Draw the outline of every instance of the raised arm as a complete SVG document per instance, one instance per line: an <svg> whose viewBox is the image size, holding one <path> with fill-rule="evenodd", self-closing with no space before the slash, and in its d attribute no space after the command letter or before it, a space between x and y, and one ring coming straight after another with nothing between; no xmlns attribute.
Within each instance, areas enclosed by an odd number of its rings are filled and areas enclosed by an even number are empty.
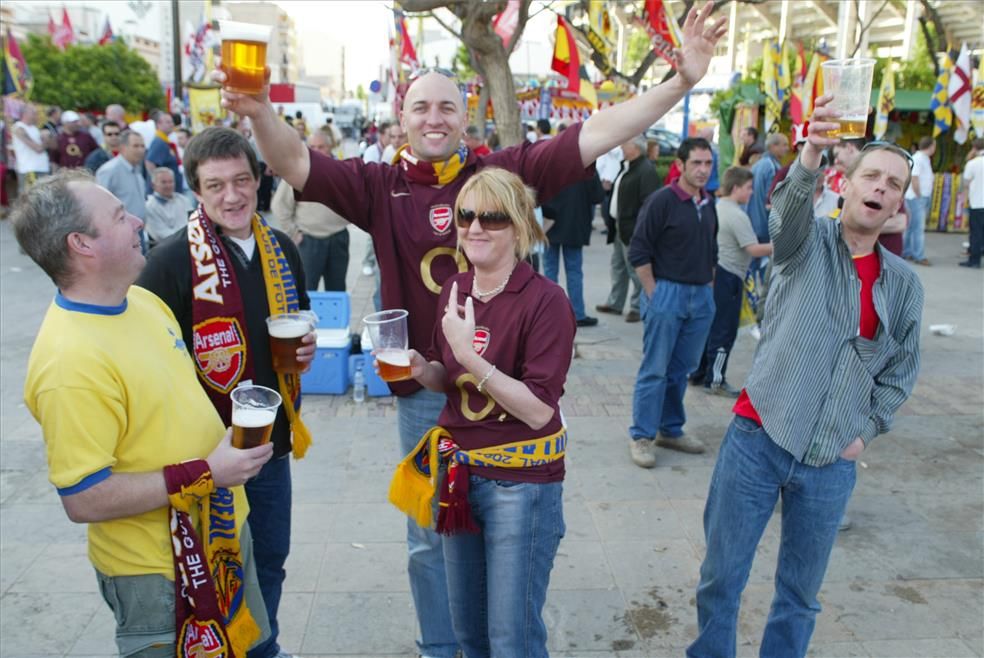
<svg viewBox="0 0 984 658"><path fill-rule="evenodd" d="M677 50L678 64L675 75L667 81L628 101L618 104L594 114L584 125L579 137L579 144L583 167L587 167L599 157L614 147L642 133L681 100L705 75L716 44L727 31L726 17L721 17L711 23L707 22L715 4L709 0L699 12L694 6L688 13L682 32L683 41L681 48Z"/></svg>
<svg viewBox="0 0 984 658"><path fill-rule="evenodd" d="M826 137L827 131L838 128L838 124L831 121L839 115L825 106L833 99L829 94L816 99L814 112L811 118L807 140L801 151L797 161L793 163L787 176L776 188L772 198L772 206L769 218L769 230L774 250L773 258L776 265L781 265L792 260L813 230L815 221L813 202L816 179L821 174L822 154L827 147L837 143L838 139Z"/></svg>
<svg viewBox="0 0 984 658"><path fill-rule="evenodd" d="M249 95L228 91L223 87L220 93L222 106L228 110L250 118L253 135L267 165L292 187L299 190L303 189L310 171L310 162L308 150L301 140L296 130L280 119L269 99L269 84L270 70L267 66L264 87L260 94ZM216 70L211 73L212 80L223 86L226 81L226 74L220 70Z"/></svg>

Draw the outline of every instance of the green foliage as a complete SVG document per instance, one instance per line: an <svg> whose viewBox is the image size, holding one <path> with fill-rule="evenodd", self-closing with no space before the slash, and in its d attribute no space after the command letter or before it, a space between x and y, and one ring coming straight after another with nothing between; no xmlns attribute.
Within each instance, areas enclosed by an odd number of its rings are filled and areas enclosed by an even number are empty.
<svg viewBox="0 0 984 658"><path fill-rule="evenodd" d="M638 27L629 30L629 36L625 54L624 65L624 72L630 75L635 72L652 49L651 41L645 29Z"/></svg>
<svg viewBox="0 0 984 658"><path fill-rule="evenodd" d="M903 60L895 59L895 83L896 89L920 90L934 89L936 78L932 57L926 45L922 31L918 29L915 45L909 57ZM875 85L880 85L884 69L891 58L876 58L873 80ZM930 25L930 32L934 33L935 29Z"/></svg>
<svg viewBox="0 0 984 658"><path fill-rule="evenodd" d="M451 63L451 67L459 80L464 81L469 81L477 78L478 74L474 69L472 64L470 51L466 45L462 43L459 46Z"/></svg>
<svg viewBox="0 0 984 658"><path fill-rule="evenodd" d="M101 110L110 104L119 103L132 113L163 107L164 97L155 70L139 55L120 40L106 45L73 45L62 51L53 45L50 38L30 35L22 47L24 56L31 70L34 81L32 100L44 104L82 110Z"/></svg>

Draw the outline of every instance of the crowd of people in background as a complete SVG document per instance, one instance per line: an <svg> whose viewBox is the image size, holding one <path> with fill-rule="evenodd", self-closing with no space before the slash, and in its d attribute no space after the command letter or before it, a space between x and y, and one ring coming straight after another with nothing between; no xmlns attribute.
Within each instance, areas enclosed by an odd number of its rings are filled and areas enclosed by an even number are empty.
<svg viewBox="0 0 984 658"><path fill-rule="evenodd" d="M117 616L119 650L134 655L173 637L174 616L150 630L128 627L122 609L154 590L180 556L147 547L146 580L129 580L113 525L133 517L147 544L166 535L165 510L173 530L204 496L232 510L249 502L249 526L230 518L227 551L249 601L226 619L231 645L252 658L280 658L278 611L290 542L290 454L302 458L312 438L302 419L299 375L275 372L266 337L266 317L309 309L308 289L345 290L353 225L372 238L361 272L377 277L377 308L408 309L411 379L390 384L397 399L397 433L405 465L445 464L436 524L430 524L430 500L407 520L408 572L420 630L416 645L422 656L546 656L544 606L553 560L565 531L562 497L567 430L560 404L577 332L600 323L587 313L582 253L600 215L611 251L611 293L594 309L642 325L641 358L635 380L627 459L644 469L657 465L661 449L705 453L707 439L685 431L687 384L734 401L734 416L722 443L704 514L707 545L696 600L699 633L687 656L734 655L739 603L757 545L781 494L783 503L775 601L763 637L764 654L805 656L819 607L816 597L855 482L854 462L875 437L886 432L917 377L922 287L908 262L928 267L923 238L933 182L934 139L922 138L914 155L894 144L837 141L821 131L833 127L828 95L816 100L815 130L794 144L783 134L742 130L737 164L722 170L713 128L704 127L683 139L664 178L658 172L645 131L702 78L726 19L709 22L711 4L689 13L677 77L577 124L553 126L546 118L526 126L524 143L502 148L494 131L467 125L458 85L441 72L425 72L408 88L399 122L372 123L359 140L275 109L267 97L222 91L223 103L236 118L193 134L182 115L161 110L129 123L121 106L108 106L101 121L79 112L23 106L9 138L23 204L14 218L17 240L60 288L31 359L26 397L49 442L52 476L71 519L88 522L100 587ZM85 447L73 453L71 424L84 416L71 393L106 343L92 315L117 318L106 333L133 341L138 320L156 328L135 364L107 357L104 388L119 396L120 382L139 381L153 400L170 398L163 384L145 382L157 352L180 396L159 411L185 417L181 444L158 456L118 421L161 423L126 401L112 408L96 393L88 415L103 434L85 433ZM228 389L250 378L282 395L271 446L230 453ZM729 381L726 375L750 281L759 296L759 345L747 382ZM971 189L969 267L979 268L984 227L984 141L977 140L963 174ZM233 382L217 378L210 347L226 340L239 366ZM118 452L142 469L138 491L121 504L133 483L105 465ZM179 612L193 617L202 599L179 589ZM314 358L313 330L296 353L303 364ZM53 338L67 328L75 337L68 353ZM175 351L192 356L198 385ZM75 363L52 373L51 359ZM748 487L748 473L769 487ZM562 261L567 292L558 286Z"/></svg>

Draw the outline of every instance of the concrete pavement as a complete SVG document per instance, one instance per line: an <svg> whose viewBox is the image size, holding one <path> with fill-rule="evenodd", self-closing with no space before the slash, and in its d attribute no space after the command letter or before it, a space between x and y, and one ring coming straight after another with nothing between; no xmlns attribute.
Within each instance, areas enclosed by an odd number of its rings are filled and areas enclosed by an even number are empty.
<svg viewBox="0 0 984 658"><path fill-rule="evenodd" d="M849 511L855 526L838 539L821 597L824 606L813 640L812 657L947 657L984 656L984 552L984 421L984 330L984 274L956 267L963 236L927 234L927 251L935 266L917 270L926 287L922 371L914 395L899 413L893 432L880 438L865 455ZM595 328L581 329L563 405L571 428L564 510L568 531L557 556L545 613L553 656L679 657L696 632L694 593L703 547L701 514L716 453L729 418L729 402L692 389L687 394L688 430L709 442L710 452L696 457L660 450L658 467L646 471L631 464L626 446L633 384L641 348L642 327L609 315ZM393 399L381 397L356 406L349 396L306 396L305 417L316 438L307 458L294 464L293 543L280 617L284 649L306 656L414 656L415 621L405 571L404 519L385 501L389 474L398 457ZM84 527L69 522L47 477L41 432L22 403L22 382L32 340L55 290L41 271L17 250L8 221L0 223L0 595L0 656L115 656L112 617L98 593L86 552ZM779 528L775 517L762 542L744 599L740 623L739 656L754 656L771 597ZM607 297L609 248L597 232L585 254L585 291L589 310ZM356 322L370 306L371 280L359 274L364 236L354 229L349 279ZM733 354L730 379L737 386L747 373L755 343L750 336L742 334ZM954 337L930 335L929 324L957 324Z"/></svg>

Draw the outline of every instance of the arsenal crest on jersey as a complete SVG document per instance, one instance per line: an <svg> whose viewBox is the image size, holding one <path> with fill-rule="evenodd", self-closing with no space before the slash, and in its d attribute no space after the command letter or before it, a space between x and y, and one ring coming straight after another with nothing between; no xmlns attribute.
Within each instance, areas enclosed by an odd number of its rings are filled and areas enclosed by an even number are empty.
<svg viewBox="0 0 984 658"><path fill-rule="evenodd" d="M237 384L245 369L246 348L243 332L237 319L229 317L215 317L193 326L193 354L199 374L208 385L223 393L228 393Z"/></svg>
<svg viewBox="0 0 984 658"><path fill-rule="evenodd" d="M453 210L451 206L445 204L431 207L429 213L429 220L431 225L438 235L444 235L449 231L453 222Z"/></svg>
<svg viewBox="0 0 984 658"><path fill-rule="evenodd" d="M476 327L472 343L474 351L479 355L484 355L489 345L491 336L490 330L485 327Z"/></svg>

